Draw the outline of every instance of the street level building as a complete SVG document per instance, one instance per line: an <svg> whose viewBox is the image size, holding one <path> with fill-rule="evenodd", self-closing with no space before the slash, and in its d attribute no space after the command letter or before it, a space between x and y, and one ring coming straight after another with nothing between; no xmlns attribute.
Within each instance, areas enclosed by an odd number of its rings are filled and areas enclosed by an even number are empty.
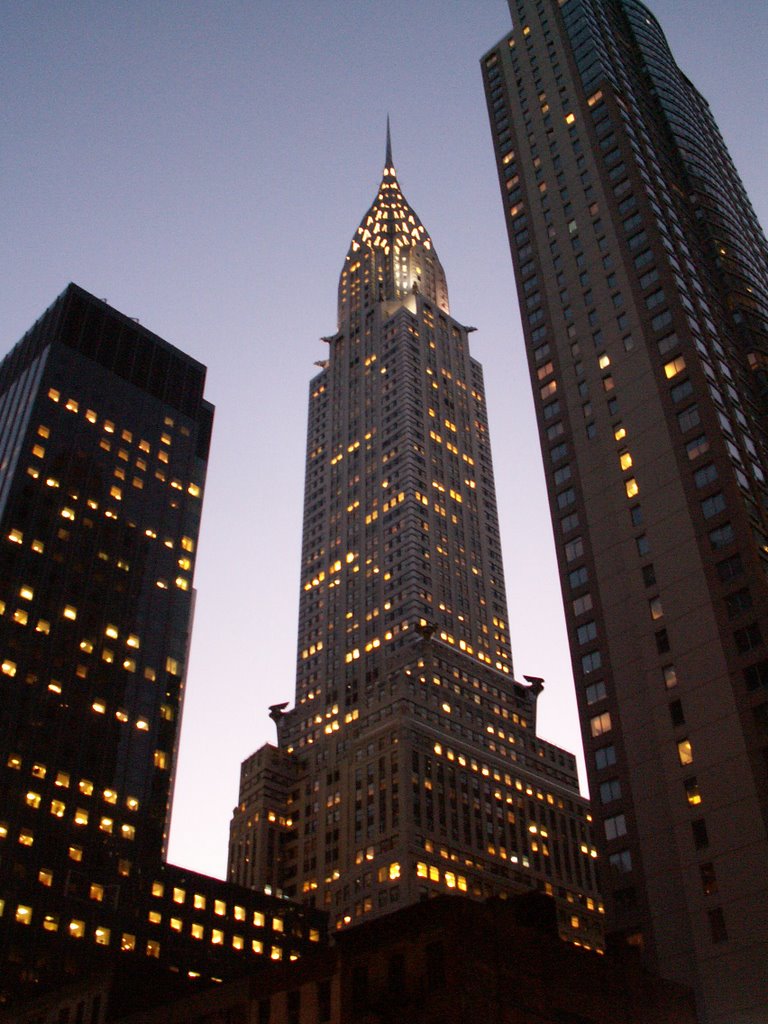
<svg viewBox="0 0 768 1024"><path fill-rule="evenodd" d="M105 1017L123 1024L396 1024L416 1020L429 1024L600 1024L695 1024L692 992L682 986L658 978L643 968L638 952L626 948L602 956L560 941L553 900L535 892L481 904L463 897L441 896L338 933L332 946L292 964L271 965L257 976L228 983L155 1009ZM28 1016L13 1024L58 1024L54 1015L44 1018Z"/></svg>
<svg viewBox="0 0 768 1024"><path fill-rule="evenodd" d="M324 339L328 352L310 386L295 708L273 707L279 746L267 745L245 760L230 835L229 878L244 885L280 887L289 896L327 910L336 929L448 890L480 898L538 887L556 898L562 935L585 946L601 947L601 910L594 883L595 856L587 802L579 796L574 757L536 736L536 707L542 680L516 681L513 671L482 367L469 355L468 329L450 315L445 275L430 236L399 187L388 139L384 172L373 202L353 236L338 285L338 332Z"/></svg>
<svg viewBox="0 0 768 1024"><path fill-rule="evenodd" d="M202 395L206 368L132 320L71 284L0 364L0 1002L34 993L116 957L152 959L182 972L225 976L248 961L293 955L321 936L322 922L271 894L249 892L164 863L193 606L192 583L213 411Z"/></svg>
<svg viewBox="0 0 768 1024"><path fill-rule="evenodd" d="M661 973L697 987L702 1020L731 1023L768 1021L768 700L768 514L765 416L765 369L768 350L768 247L706 102L678 68L652 11L633 0L510 0L513 30L481 60L514 265L550 500L601 862L600 881L610 933L640 948Z"/></svg>

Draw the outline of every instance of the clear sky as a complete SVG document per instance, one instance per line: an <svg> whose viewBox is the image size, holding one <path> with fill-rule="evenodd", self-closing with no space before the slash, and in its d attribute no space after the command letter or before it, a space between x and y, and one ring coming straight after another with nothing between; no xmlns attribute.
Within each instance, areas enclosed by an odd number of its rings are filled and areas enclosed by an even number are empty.
<svg viewBox="0 0 768 1024"><path fill-rule="evenodd" d="M386 114L392 117L394 159L405 194L429 230L446 272L453 316L478 328L470 341L485 368L516 671L546 677L540 704L540 734L574 751L580 747L556 568L513 280L479 71L479 59L511 26L504 0L336 0L47 0L0 0L0 179L4 185L0 217L0 351L7 351L71 279L208 365L207 396L217 407L196 579L198 594L169 859L216 876L225 872L229 816L237 798L239 762L274 734L266 706L293 697L307 385L326 349L318 339L335 331L338 277L353 231L373 198L383 165ZM768 85L764 57L768 41L768 3L744 0L726 10L722 0L651 0L680 65L709 101L764 226L768 221Z"/></svg>

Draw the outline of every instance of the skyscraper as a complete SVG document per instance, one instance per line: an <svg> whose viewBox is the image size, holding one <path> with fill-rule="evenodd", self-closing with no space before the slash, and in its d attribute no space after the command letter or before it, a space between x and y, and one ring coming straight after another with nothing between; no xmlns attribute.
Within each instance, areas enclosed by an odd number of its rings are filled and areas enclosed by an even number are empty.
<svg viewBox="0 0 768 1024"><path fill-rule="evenodd" d="M329 910L336 928L447 889L481 896L538 886L559 899L562 934L591 946L601 942L587 806L578 793L574 757L536 737L536 704L542 681L520 684L513 674L482 370L468 351L468 329L450 316L446 279L429 234L400 191L388 137L384 173L375 198L353 236L338 285L338 332L323 339L329 350L310 386L296 695L294 709L274 705L279 747L265 746L243 763L239 801L231 826L229 878L250 885L277 884L290 895Z"/></svg>
<svg viewBox="0 0 768 1024"><path fill-rule="evenodd" d="M193 606L192 580L213 411L203 395L206 368L137 323L71 284L0 364L0 934L0 1004L102 964L114 954L200 976L231 974L251 954L277 959L321 935L318 919L309 920L299 907L163 864L178 739Z"/></svg>
<svg viewBox="0 0 768 1024"><path fill-rule="evenodd" d="M546 473L601 860L601 883L610 931L639 946L663 974L696 985L706 1021L768 1021L768 775L768 659L768 528L764 429L768 307L767 245L706 102L676 65L652 11L633 0L510 0L514 30L482 58L482 69L515 270Z"/></svg>

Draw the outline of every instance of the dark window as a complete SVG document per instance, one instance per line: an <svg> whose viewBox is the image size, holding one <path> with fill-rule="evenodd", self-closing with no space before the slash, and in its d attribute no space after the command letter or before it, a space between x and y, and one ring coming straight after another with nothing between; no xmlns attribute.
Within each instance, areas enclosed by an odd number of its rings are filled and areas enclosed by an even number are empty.
<svg viewBox="0 0 768 1024"><path fill-rule="evenodd" d="M426 964L427 984L430 989L437 989L445 987L445 963L444 948L442 942L432 942L427 945L426 950Z"/></svg>
<svg viewBox="0 0 768 1024"><path fill-rule="evenodd" d="M768 661L762 661L750 666L744 670L744 676L748 691L753 691L760 688L768 688Z"/></svg>
<svg viewBox="0 0 768 1024"><path fill-rule="evenodd" d="M642 572L644 584L646 587L653 586L656 582L655 572L653 564L648 564L642 567Z"/></svg>
<svg viewBox="0 0 768 1024"><path fill-rule="evenodd" d="M666 628L655 632L655 639L658 653L667 653L670 649L670 644Z"/></svg>
<svg viewBox="0 0 768 1024"><path fill-rule="evenodd" d="M697 819L691 822L692 833L695 847L699 849L705 848L709 845L707 829L704 819Z"/></svg>
<svg viewBox="0 0 768 1024"><path fill-rule="evenodd" d="M710 862L700 865L700 871L702 883L702 887L704 894L708 896L716 894L718 890L717 880L713 863Z"/></svg>
<svg viewBox="0 0 768 1024"><path fill-rule="evenodd" d="M723 582L727 582L743 574L743 564L739 555L736 554L716 564L719 578Z"/></svg>
<svg viewBox="0 0 768 1024"><path fill-rule="evenodd" d="M722 943L728 941L728 936L723 911L721 907L711 909L707 912L710 926L712 943Z"/></svg>
<svg viewBox="0 0 768 1024"><path fill-rule="evenodd" d="M745 587L729 595L725 599L729 617L734 618L752 608L752 597L749 589Z"/></svg>
<svg viewBox="0 0 768 1024"><path fill-rule="evenodd" d="M353 966L352 975L352 997L353 1011L358 1013L363 1011L366 1007L368 1002L368 979L367 966L360 964Z"/></svg>
<svg viewBox="0 0 768 1024"><path fill-rule="evenodd" d="M271 1013L271 1003L269 998L259 1000L258 1007L258 1024L269 1024Z"/></svg>
<svg viewBox="0 0 768 1024"><path fill-rule="evenodd" d="M287 1018L288 1024L300 1024L301 998L301 991L298 989L287 992Z"/></svg>
<svg viewBox="0 0 768 1024"><path fill-rule="evenodd" d="M670 716L673 726L679 726L685 723L685 719L683 711L681 700L676 700L671 702L669 706Z"/></svg>
<svg viewBox="0 0 768 1024"><path fill-rule="evenodd" d="M734 639L737 648L740 653L746 653L762 644L762 638L760 629L758 623L755 622L745 627L734 632Z"/></svg>

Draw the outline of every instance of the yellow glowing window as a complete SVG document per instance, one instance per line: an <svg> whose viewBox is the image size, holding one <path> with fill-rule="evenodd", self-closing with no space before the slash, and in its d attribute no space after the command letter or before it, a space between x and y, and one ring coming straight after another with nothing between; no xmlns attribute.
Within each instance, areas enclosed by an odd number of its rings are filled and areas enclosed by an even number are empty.
<svg viewBox="0 0 768 1024"><path fill-rule="evenodd" d="M31 544L32 550L36 553L43 553L44 549L44 543L39 540L33 540Z"/></svg>
<svg viewBox="0 0 768 1024"><path fill-rule="evenodd" d="M117 800L117 792L110 788L104 790L102 795L104 801L110 804L116 804Z"/></svg>
<svg viewBox="0 0 768 1024"><path fill-rule="evenodd" d="M82 779L79 783L78 787L81 793L90 796L93 792L93 784L90 780Z"/></svg>
<svg viewBox="0 0 768 1024"><path fill-rule="evenodd" d="M140 646L140 641L138 636L134 635L129 635L126 641L126 645L137 650Z"/></svg>
<svg viewBox="0 0 768 1024"><path fill-rule="evenodd" d="M125 802L126 806L129 810L134 811L138 810L139 806L139 801L136 797L132 796L127 796Z"/></svg>
<svg viewBox="0 0 768 1024"><path fill-rule="evenodd" d="M106 711L106 706L103 701L99 700L95 700L92 704L92 710L99 714L104 714Z"/></svg>
<svg viewBox="0 0 768 1024"><path fill-rule="evenodd" d="M91 883L89 893L90 900L102 901L104 894L104 887L97 883Z"/></svg>
<svg viewBox="0 0 768 1024"><path fill-rule="evenodd" d="M81 826L86 826L88 823L88 819L89 817L87 809L79 808L75 811L74 822L75 824Z"/></svg>
<svg viewBox="0 0 768 1024"><path fill-rule="evenodd" d="M105 419L104 423L103 428L107 433L114 433L115 429L114 423Z"/></svg>
<svg viewBox="0 0 768 1024"><path fill-rule="evenodd" d="M568 113L565 118L565 122L570 125L574 123L576 119L575 114L571 113Z"/></svg>
<svg viewBox="0 0 768 1024"><path fill-rule="evenodd" d="M76 620L77 616L77 610L74 606L66 605L63 611L63 617L71 621Z"/></svg>
<svg viewBox="0 0 768 1024"><path fill-rule="evenodd" d="M17 529L12 529L7 536L9 540L15 543L21 544L23 541L23 532Z"/></svg>
<svg viewBox="0 0 768 1024"><path fill-rule="evenodd" d="M114 822L111 818L105 816L100 819L99 829L104 832L110 834L113 832Z"/></svg>
<svg viewBox="0 0 768 1024"><path fill-rule="evenodd" d="M74 919L70 921L68 928L69 935L74 938L83 938L85 935L85 922Z"/></svg>
<svg viewBox="0 0 768 1024"><path fill-rule="evenodd" d="M180 576L176 578L175 583L178 588L185 591L189 589L189 583L187 579Z"/></svg>
<svg viewBox="0 0 768 1024"><path fill-rule="evenodd" d="M15 914L15 921L20 924L24 925L28 925L31 923L33 911L31 907L19 904Z"/></svg>
<svg viewBox="0 0 768 1024"><path fill-rule="evenodd" d="M21 845L32 846L34 842L34 835L31 829L26 828L22 828L19 834L18 841Z"/></svg>
<svg viewBox="0 0 768 1024"><path fill-rule="evenodd" d="M633 464L633 461L630 452L624 452L620 454L620 464L622 470L626 470L630 469Z"/></svg>
<svg viewBox="0 0 768 1024"><path fill-rule="evenodd" d="M188 492L191 496L195 497L199 497L201 490L198 484L190 483L188 487Z"/></svg>
<svg viewBox="0 0 768 1024"><path fill-rule="evenodd" d="M44 886L49 887L52 885L53 877L53 872L49 869L41 868L38 873L38 882Z"/></svg>
<svg viewBox="0 0 768 1024"><path fill-rule="evenodd" d="M142 719L138 719L135 724L137 729L141 731L149 731L149 724L146 720Z"/></svg>
<svg viewBox="0 0 768 1024"><path fill-rule="evenodd" d="M83 855L83 851L81 847L77 846L70 846L68 849L68 858L76 862L81 862ZM86 811L81 813L86 813L86 824L87 822L87 815Z"/></svg>
<svg viewBox="0 0 768 1024"><path fill-rule="evenodd" d="M257 954L263 954L264 949L262 941L254 939L251 944L252 951Z"/></svg>
<svg viewBox="0 0 768 1024"><path fill-rule="evenodd" d="M185 900L186 893L184 889L176 887L174 886L172 896L173 902L177 904L183 904Z"/></svg>
<svg viewBox="0 0 768 1024"><path fill-rule="evenodd" d="M50 623L44 619L39 619L36 625L35 631L47 635L50 633Z"/></svg>
<svg viewBox="0 0 768 1024"><path fill-rule="evenodd" d="M94 932L94 939L96 944L106 946L110 944L111 933L110 929L103 926L97 926Z"/></svg>
<svg viewBox="0 0 768 1024"><path fill-rule="evenodd" d="M92 423L96 423L98 418L96 412L88 408L85 413L85 417L88 422Z"/></svg>
<svg viewBox="0 0 768 1024"><path fill-rule="evenodd" d="M260 912L254 912L253 917L253 925L256 927L265 927L265 915Z"/></svg>
<svg viewBox="0 0 768 1024"><path fill-rule="evenodd" d="M32 600L34 593L33 589L28 586L24 585L20 587L19 594L22 599L27 600Z"/></svg>
<svg viewBox="0 0 768 1024"><path fill-rule="evenodd" d="M28 791L26 795L26 804L34 808L38 808L40 804L41 800L41 796L37 793L32 791Z"/></svg>
<svg viewBox="0 0 768 1024"><path fill-rule="evenodd" d="M32 448L32 454L36 457L40 458L44 457L45 453L45 448L39 444L35 444Z"/></svg>
<svg viewBox="0 0 768 1024"><path fill-rule="evenodd" d="M226 903L223 901L218 899L214 901L214 913L219 916L223 916L226 915Z"/></svg>
<svg viewBox="0 0 768 1024"><path fill-rule="evenodd" d="M153 924L158 924L162 923L162 914L157 911L152 910L148 912L148 921Z"/></svg>
<svg viewBox="0 0 768 1024"><path fill-rule="evenodd" d="M48 397L55 402L58 402L60 399L60 392L56 389L50 388L48 393Z"/></svg>
<svg viewBox="0 0 768 1024"><path fill-rule="evenodd" d="M17 668L16 664L8 659L4 659L0 664L0 668L3 674L13 677L16 675Z"/></svg>
<svg viewBox="0 0 768 1024"><path fill-rule="evenodd" d="M211 936L211 943L215 945L223 945L224 939L224 931L217 929L213 929Z"/></svg>
<svg viewBox="0 0 768 1024"><path fill-rule="evenodd" d="M160 750L156 750L154 754L154 767L161 769L167 769L167 756L166 752Z"/></svg>
<svg viewBox="0 0 768 1024"><path fill-rule="evenodd" d="M667 379L671 379L684 370L686 365L684 357L681 355L665 364L664 369L665 375Z"/></svg>
<svg viewBox="0 0 768 1024"><path fill-rule="evenodd" d="M270 955L270 959L278 961L282 959L282 950L278 947L272 945Z"/></svg>
<svg viewBox="0 0 768 1024"><path fill-rule="evenodd" d="M679 763L684 766L689 765L693 763L693 755L691 743L689 739L683 739L677 743L677 748Z"/></svg>
<svg viewBox="0 0 768 1024"><path fill-rule="evenodd" d="M193 900L193 904L196 909L200 909L204 910L206 907L206 896L199 894L195 894Z"/></svg>
<svg viewBox="0 0 768 1024"><path fill-rule="evenodd" d="M123 933L121 937L121 951L128 952L135 950L136 943L136 939L134 935L127 933Z"/></svg>
<svg viewBox="0 0 768 1024"><path fill-rule="evenodd" d="M43 920L43 930L50 932L54 932L58 930L59 920L58 915L46 914Z"/></svg>
<svg viewBox="0 0 768 1024"><path fill-rule="evenodd" d="M191 934L194 939L202 940L204 935L204 926L198 923L193 923L191 926Z"/></svg>
<svg viewBox="0 0 768 1024"><path fill-rule="evenodd" d="M183 921L179 918L172 917L169 922L171 930L177 932L181 932L183 927Z"/></svg>
<svg viewBox="0 0 768 1024"><path fill-rule="evenodd" d="M237 905L233 906L233 915L235 920L240 921L246 921L246 912L244 907Z"/></svg>
<svg viewBox="0 0 768 1024"><path fill-rule="evenodd" d="M631 498L635 496L639 493L639 487L636 480L633 478L631 478L625 482L625 488L627 497Z"/></svg>
<svg viewBox="0 0 768 1024"><path fill-rule="evenodd" d="M122 823L120 829L122 837L127 840L133 840L135 837L135 826L127 823Z"/></svg>
<svg viewBox="0 0 768 1024"><path fill-rule="evenodd" d="M0 822L0 839L6 839L8 834L8 827L6 822Z"/></svg>
<svg viewBox="0 0 768 1024"><path fill-rule="evenodd" d="M65 407L68 411L77 412L79 407L78 402L75 400L70 398L66 403Z"/></svg>
<svg viewBox="0 0 768 1024"><path fill-rule="evenodd" d="M13 620L19 624L26 625L28 621L28 612L23 609L17 609L14 613Z"/></svg>
<svg viewBox="0 0 768 1024"><path fill-rule="evenodd" d="M242 936L236 935L232 935L232 945L233 949L240 950L244 949L244 940Z"/></svg>
<svg viewBox="0 0 768 1024"><path fill-rule="evenodd" d="M185 536L181 537L181 545L182 549L188 552L194 552L194 542L192 538Z"/></svg>
<svg viewBox="0 0 768 1024"><path fill-rule="evenodd" d="M55 799L51 801L50 812L54 817L63 818L66 808L65 802Z"/></svg>

